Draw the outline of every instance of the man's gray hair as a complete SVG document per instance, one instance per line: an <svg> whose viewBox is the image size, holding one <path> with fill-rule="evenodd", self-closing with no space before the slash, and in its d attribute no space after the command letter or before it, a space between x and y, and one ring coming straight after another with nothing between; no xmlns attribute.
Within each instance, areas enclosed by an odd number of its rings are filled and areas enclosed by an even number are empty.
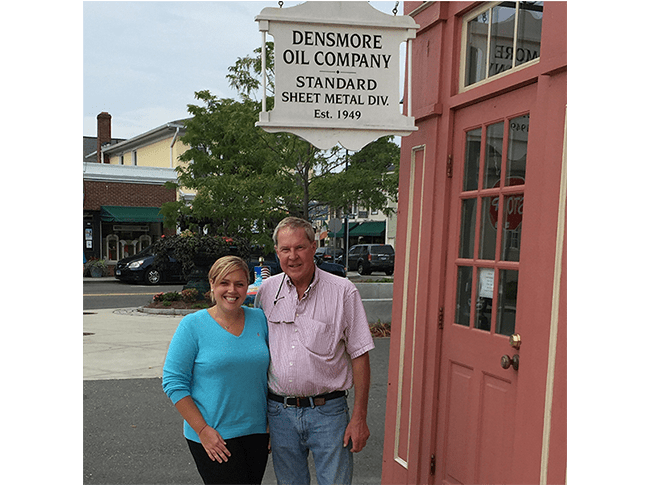
<svg viewBox="0 0 651 485"><path fill-rule="evenodd" d="M277 226L274 231L273 238L274 246L278 246L278 234L281 230L286 229L294 230L301 229L305 231L306 236L310 242L315 241L315 232L311 224L307 221L301 218L295 217L285 217Z"/></svg>

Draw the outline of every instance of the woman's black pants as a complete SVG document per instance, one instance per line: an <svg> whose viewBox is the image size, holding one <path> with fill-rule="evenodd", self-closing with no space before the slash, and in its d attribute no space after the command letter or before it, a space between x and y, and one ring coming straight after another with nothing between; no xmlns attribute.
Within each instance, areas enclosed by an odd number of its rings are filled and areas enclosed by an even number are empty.
<svg viewBox="0 0 651 485"><path fill-rule="evenodd" d="M222 485L241 484L249 485L261 483L265 472L268 456L269 433L249 435L226 440L227 447L231 454L227 462L211 461L202 444L191 440L187 440L191 452L195 461L198 470L205 484L218 484Z"/></svg>

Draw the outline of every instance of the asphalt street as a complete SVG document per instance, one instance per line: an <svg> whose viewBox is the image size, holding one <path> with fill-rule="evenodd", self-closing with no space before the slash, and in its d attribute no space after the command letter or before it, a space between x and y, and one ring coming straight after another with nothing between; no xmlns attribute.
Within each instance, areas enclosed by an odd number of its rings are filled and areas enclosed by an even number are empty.
<svg viewBox="0 0 651 485"><path fill-rule="evenodd" d="M151 302L154 295L161 292L181 291L183 288L183 284L169 284L151 285L128 283L121 282L114 278L110 277L104 278L84 278L83 289L83 310L89 310L113 308L137 307L146 305Z"/></svg>

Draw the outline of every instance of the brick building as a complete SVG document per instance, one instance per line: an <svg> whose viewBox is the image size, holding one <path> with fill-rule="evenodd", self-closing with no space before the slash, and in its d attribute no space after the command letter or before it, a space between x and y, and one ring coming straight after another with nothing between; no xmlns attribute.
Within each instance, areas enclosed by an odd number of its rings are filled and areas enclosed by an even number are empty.
<svg viewBox="0 0 651 485"><path fill-rule="evenodd" d="M186 147L177 140L185 132L181 121L173 122L127 140L111 138L111 115L101 112L98 116L98 128L97 137L84 137L83 186L83 234L84 256L88 259L95 258L108 260L110 272L119 259L132 255L156 241L165 231L160 210L163 203L176 200L177 192L164 186L167 181L176 181L175 167L179 155Z"/></svg>

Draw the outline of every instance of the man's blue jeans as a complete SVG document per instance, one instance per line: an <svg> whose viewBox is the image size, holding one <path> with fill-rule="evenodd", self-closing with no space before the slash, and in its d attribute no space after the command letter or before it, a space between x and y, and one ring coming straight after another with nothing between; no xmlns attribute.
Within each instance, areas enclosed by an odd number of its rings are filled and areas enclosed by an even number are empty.
<svg viewBox="0 0 651 485"><path fill-rule="evenodd" d="M310 475L308 467L308 452L312 452L315 464L318 485L348 485L352 483L353 461L350 441L347 447L343 447L343 439L349 420L349 413L346 397L328 400L324 405L312 407L286 407L281 403L268 400L268 413L273 464L278 485L309 485Z"/></svg>

